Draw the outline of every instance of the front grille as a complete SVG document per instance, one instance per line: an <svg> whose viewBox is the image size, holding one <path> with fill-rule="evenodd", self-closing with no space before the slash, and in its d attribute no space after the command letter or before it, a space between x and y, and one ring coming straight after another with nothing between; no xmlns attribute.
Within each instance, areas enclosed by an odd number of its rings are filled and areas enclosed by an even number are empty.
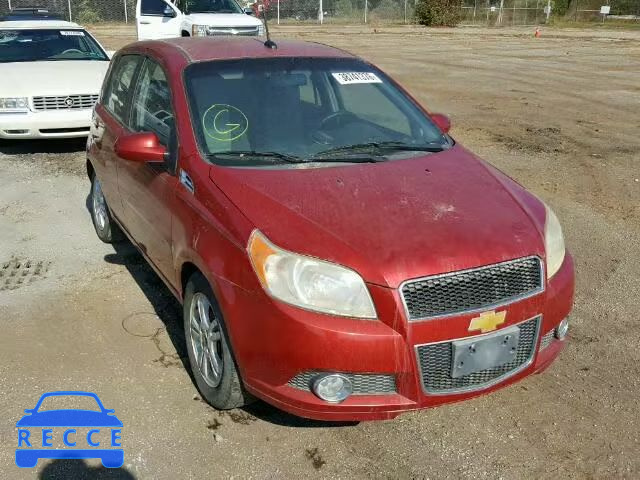
<svg viewBox="0 0 640 480"><path fill-rule="evenodd" d="M80 127L78 128L63 128L43 129L39 129L40 133L47 134L51 134L74 133L88 133L91 129L88 127Z"/></svg>
<svg viewBox="0 0 640 480"><path fill-rule="evenodd" d="M542 336L540 344L540 350L542 350L546 348L551 344L555 337L555 329L553 329L549 331L549 332Z"/></svg>
<svg viewBox="0 0 640 480"><path fill-rule="evenodd" d="M340 373L351 381L353 388L353 395L377 395L392 394L396 393L396 385L394 375L376 374L358 374ZM310 392L314 380L318 377L329 372L308 371L299 374L292 378L288 383L289 386Z"/></svg>
<svg viewBox="0 0 640 480"><path fill-rule="evenodd" d="M401 292L409 320L418 320L433 317L457 314L504 304L536 294L543 290L543 272L541 260L537 257L528 257L474 269L444 274L405 282L401 288Z"/></svg>
<svg viewBox="0 0 640 480"><path fill-rule="evenodd" d="M79 94L77 95L51 96L41 96L33 97L33 106L36 111L75 109L91 109L97 103L99 96L98 94Z"/></svg>
<svg viewBox="0 0 640 480"><path fill-rule="evenodd" d="M533 357L537 340L540 317L536 317L518 325L520 330L518 346L515 357L511 362L456 378L451 377L453 352L453 347L451 341L425 345L421 345L416 347L423 385L426 392L435 394L442 393L451 393L481 389L496 383L516 373L526 367Z"/></svg>
<svg viewBox="0 0 640 480"><path fill-rule="evenodd" d="M208 36L223 36L227 35L242 36L259 36L259 27L209 27L207 31Z"/></svg>

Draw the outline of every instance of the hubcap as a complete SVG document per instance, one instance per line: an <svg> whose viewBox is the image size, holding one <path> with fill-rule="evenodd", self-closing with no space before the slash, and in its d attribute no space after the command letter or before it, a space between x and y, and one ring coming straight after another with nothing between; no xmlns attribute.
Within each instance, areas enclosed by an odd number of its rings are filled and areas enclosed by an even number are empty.
<svg viewBox="0 0 640 480"><path fill-rule="evenodd" d="M199 292L194 294L189 311L190 338L196 364L206 383L211 387L218 387L222 378L223 365L222 350L222 340L220 326L207 296Z"/></svg>
<svg viewBox="0 0 640 480"><path fill-rule="evenodd" d="M107 222L107 213L106 204L102 190L101 185L97 178L95 178L92 199L93 211L96 222L100 230L104 230L106 226Z"/></svg>

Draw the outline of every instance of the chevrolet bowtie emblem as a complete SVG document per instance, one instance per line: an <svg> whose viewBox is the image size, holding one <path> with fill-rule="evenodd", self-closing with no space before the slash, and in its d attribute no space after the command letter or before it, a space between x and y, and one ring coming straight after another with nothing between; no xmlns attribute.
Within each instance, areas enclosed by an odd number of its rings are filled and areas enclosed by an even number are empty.
<svg viewBox="0 0 640 480"><path fill-rule="evenodd" d="M492 311L482 313L477 317L473 318L469 324L468 331L473 331L480 330L482 334L496 330L497 326L503 324L506 318L506 311L496 312Z"/></svg>

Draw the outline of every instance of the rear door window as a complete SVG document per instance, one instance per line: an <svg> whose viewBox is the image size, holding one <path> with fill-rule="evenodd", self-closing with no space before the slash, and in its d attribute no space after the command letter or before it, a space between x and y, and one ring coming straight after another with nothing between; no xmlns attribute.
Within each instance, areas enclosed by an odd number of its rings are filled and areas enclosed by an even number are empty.
<svg viewBox="0 0 640 480"><path fill-rule="evenodd" d="M103 99L103 104L108 111L119 121L123 124L127 123L127 116L129 105L128 101L131 87L137 70L141 63L142 57L135 55L126 55L119 58L116 65L113 68Z"/></svg>

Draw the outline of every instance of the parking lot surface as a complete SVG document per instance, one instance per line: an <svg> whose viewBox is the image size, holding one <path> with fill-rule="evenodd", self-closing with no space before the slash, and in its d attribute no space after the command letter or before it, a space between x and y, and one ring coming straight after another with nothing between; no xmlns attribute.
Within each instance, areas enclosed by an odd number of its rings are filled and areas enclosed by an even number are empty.
<svg viewBox="0 0 640 480"><path fill-rule="evenodd" d="M84 141L0 143L0 445L0 478L33 478L34 470L19 470L14 464L16 422L46 390L93 390L122 421L125 462L121 470L104 470L97 461L41 461L34 473L43 478L461 478L640 478L640 324L640 73L640 32L547 30L537 40L528 29L489 30L485 29L432 30L319 27L274 29L274 37L295 36L348 49L383 67L431 110L451 115L453 137L530 189L553 207L563 224L567 243L576 260L577 290L568 346L548 371L495 393L467 402L403 415L392 421L354 424L327 424L295 418L260 402L241 410L218 412L201 401L185 366L180 306L131 246L104 246L95 236L86 204L89 185L85 171ZM132 28L103 27L94 31L106 48L117 48L135 39Z"/></svg>

